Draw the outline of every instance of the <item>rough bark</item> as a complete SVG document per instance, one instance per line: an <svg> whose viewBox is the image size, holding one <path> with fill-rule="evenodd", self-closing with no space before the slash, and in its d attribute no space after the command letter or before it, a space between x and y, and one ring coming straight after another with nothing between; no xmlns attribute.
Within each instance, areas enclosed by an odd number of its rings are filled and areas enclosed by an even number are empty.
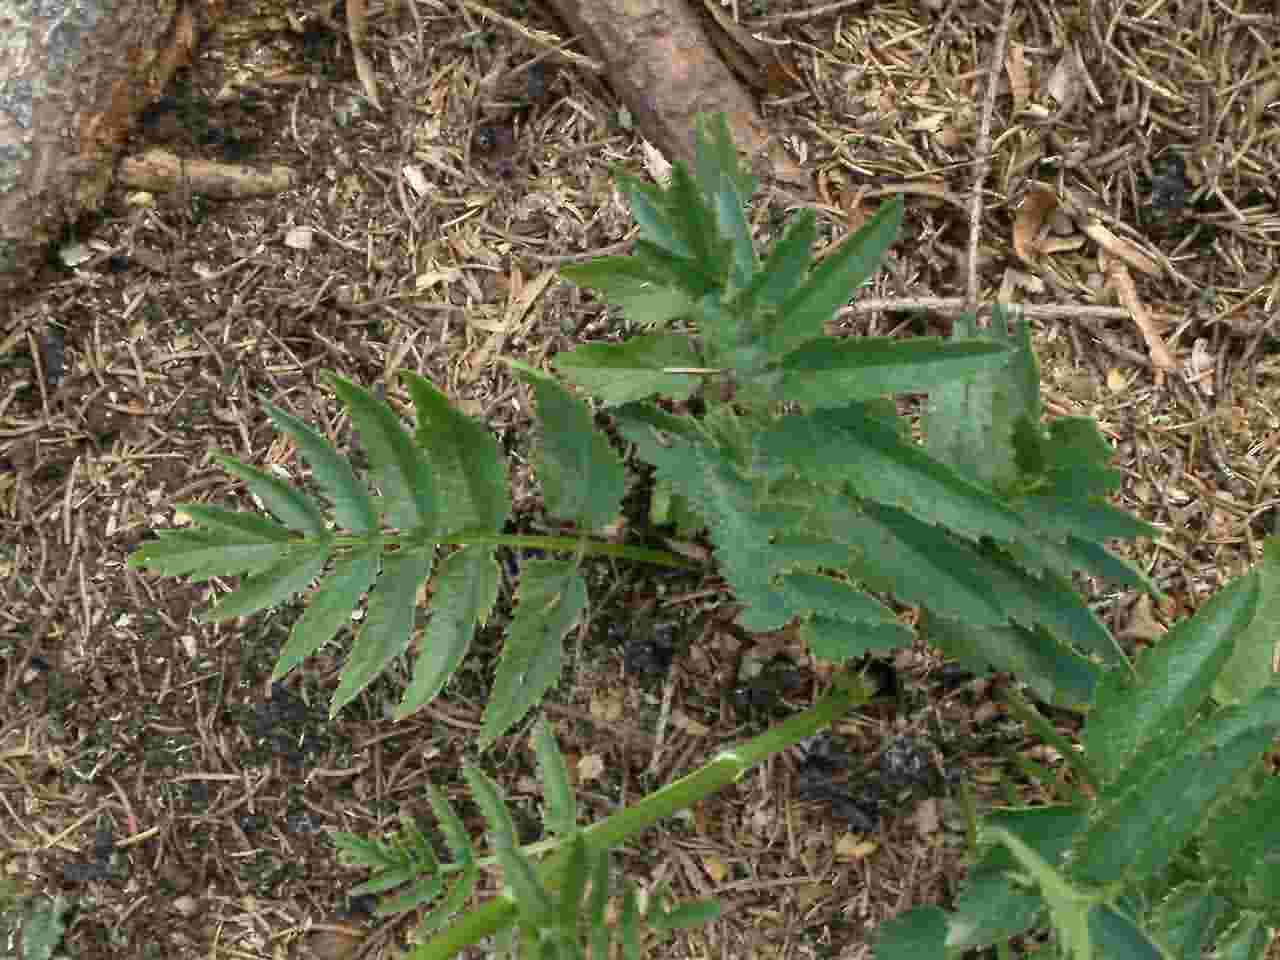
<svg viewBox="0 0 1280 960"><path fill-rule="evenodd" d="M67 224L100 206L133 117L163 89L175 69L189 59L196 33L191 13L179 0L0 0L0 311L29 280L44 258L47 245L59 236Z"/></svg>
<svg viewBox="0 0 1280 960"><path fill-rule="evenodd" d="M679 160L693 169L695 119L698 114L725 114L735 143L750 156L760 171L793 184L809 184L810 176L787 155L778 139L771 134L752 97L717 54L696 13L682 0L549 0L555 10L591 54L606 65L604 76L631 112L642 134L670 160Z"/></svg>

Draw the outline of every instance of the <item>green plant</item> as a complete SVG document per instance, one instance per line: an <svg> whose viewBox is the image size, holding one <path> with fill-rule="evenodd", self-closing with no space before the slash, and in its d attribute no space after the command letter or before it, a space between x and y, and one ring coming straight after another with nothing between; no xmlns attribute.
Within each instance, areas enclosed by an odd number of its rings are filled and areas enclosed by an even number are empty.
<svg viewBox="0 0 1280 960"><path fill-rule="evenodd" d="M823 326L873 272L896 234L903 205L891 202L819 265L811 263L817 225L811 212L800 213L762 261L744 212L755 182L743 172L723 121L698 130L696 171L675 167L665 189L618 177L642 232L632 253L565 269L567 278L597 290L645 328L686 322L690 329L654 330L618 344L586 344L554 358L559 374L596 396L639 458L656 468L652 520L708 530L743 628L768 631L795 621L814 655L834 662L910 642L914 636L883 597L920 608L923 636L963 662L1014 671L1043 699L1081 709L1097 697L1113 711L1111 730L1142 719L1142 696L1120 708L1114 688L1130 664L1071 581L1080 572L1157 593L1142 574L1106 550L1103 543L1155 532L1105 500L1119 480L1107 464L1111 450L1090 419L1068 417L1043 426L1038 373L1026 325L997 310L991 328L961 319L950 341L829 338ZM324 580L295 626L274 673L279 678L334 637L367 592L368 609L332 700L334 714L411 646L418 587L429 580L433 599L398 719L430 702L456 670L498 598L497 545L537 548L565 557L526 562L479 740L482 748L523 719L560 677L563 636L580 621L588 599L581 564L595 555L677 566L687 562L664 551L610 543L593 534L616 519L626 484L625 468L580 400L539 370L510 361L534 393L541 442L535 464L547 514L579 532L555 537L503 535L510 508L504 462L490 433L415 373L401 374L418 419L410 436L393 407L338 376L329 379L358 430L371 466L366 484L328 439L266 400L266 415L298 446L333 510L292 484L227 456L221 460L276 518L199 504L180 506L196 527L166 531L137 550L129 563L195 579L245 575L205 618L224 619L272 607ZM536 871L515 848L491 784L473 771L467 779L484 807L508 892L442 932L420 955L435 956L517 924L534 955L573 955L583 881L613 844L652 821L638 816L560 832ZM347 853L378 872L385 889L413 883L402 907L441 893L444 872L468 873L475 857L437 804L455 861L443 867L412 833L389 847L345 839ZM791 720L708 766L697 789L716 789L789 738ZM929 393L919 444L891 397L897 393ZM641 801L665 814L690 801L687 778ZM1054 919L1077 918L1065 904L1075 887L1053 887ZM936 933L938 914L904 918L902 930L920 922ZM858 697L836 691L845 709Z"/></svg>
<svg viewBox="0 0 1280 960"><path fill-rule="evenodd" d="M1082 786L1068 802L991 811L980 830L982 850L951 913L934 907L912 909L879 929L877 960L925 960L956 956L966 949L1006 944L1009 939L1051 922L1057 954L1072 960L1162 958L1199 959L1210 946L1219 958L1262 958L1280 920L1280 780L1262 759L1280 733L1280 687L1272 682L1270 662L1251 672L1245 668L1272 652L1280 603L1280 540L1271 539L1261 566L1229 585L1139 659L1133 670L1109 670L1100 684L1086 722L1081 751L1077 752L1029 705L1015 701L1015 710L1048 741L1056 743Z"/></svg>

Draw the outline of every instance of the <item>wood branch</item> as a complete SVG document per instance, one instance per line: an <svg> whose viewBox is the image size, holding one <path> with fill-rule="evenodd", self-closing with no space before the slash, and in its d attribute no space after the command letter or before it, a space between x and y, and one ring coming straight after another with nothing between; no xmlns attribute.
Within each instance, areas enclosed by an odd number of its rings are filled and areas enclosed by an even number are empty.
<svg viewBox="0 0 1280 960"><path fill-rule="evenodd" d="M681 160L689 169L694 169L695 117L725 113L734 142L751 158L758 171L793 184L808 186L811 179L807 172L788 156L778 138L771 133L750 94L718 56L694 10L684 0L551 0L551 5L592 56L606 64L604 76L631 113L643 135L671 161Z"/></svg>
<svg viewBox="0 0 1280 960"><path fill-rule="evenodd" d="M181 0L119 0L114 3L7 5L0 18L0 165L0 304L11 303L11 295L27 285L44 258L46 248L75 218L98 209L112 180L112 169L136 115L162 91L176 69L189 61L197 34L193 13Z"/></svg>
<svg viewBox="0 0 1280 960"><path fill-rule="evenodd" d="M183 158L163 149L151 149L140 155L124 158L120 163L118 175L121 184L145 190L170 192L185 189L194 194L216 198L238 198L276 194L288 188L297 181L297 174L288 167L277 165L262 169L242 165Z"/></svg>

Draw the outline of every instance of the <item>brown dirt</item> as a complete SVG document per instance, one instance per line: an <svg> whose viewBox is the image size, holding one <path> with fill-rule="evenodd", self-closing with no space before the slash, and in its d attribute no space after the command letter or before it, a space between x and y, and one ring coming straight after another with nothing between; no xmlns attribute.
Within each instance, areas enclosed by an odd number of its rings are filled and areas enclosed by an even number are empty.
<svg viewBox="0 0 1280 960"><path fill-rule="evenodd" d="M622 322L548 271L626 240L632 223L608 177L612 166L644 173L647 154L599 83L549 59L525 68L543 49L463 5L375 8L368 47L382 90L382 113L367 105L344 44L304 8L238 5L207 40L200 61L138 133L137 150L162 145L193 157L292 166L302 185L281 196L228 202L116 190L100 221L80 225L87 258L72 269L53 266L0 332L0 634L8 696L0 723L0 858L6 879L28 892L62 893L78 903L66 944L71 957L395 955L414 924L373 920L344 894L365 875L337 863L328 831L388 832L402 810L429 822L422 784L431 779L458 797L458 764L471 750L499 636L487 631L441 701L400 725L386 719L408 677L393 669L331 724L324 711L343 654L332 647L272 691L268 676L298 605L235 624L198 625L210 589L130 572L124 558L183 499L249 507L245 494L210 459L215 449L292 472L298 461L272 434L257 402L264 395L340 437L349 431L318 375L326 369L397 394L392 370L414 368L492 425L517 466L517 514L531 518L538 504L522 468L529 404L498 358L540 362L579 341L624 336ZM840 238L890 192L908 193L906 232L880 279L837 325L850 334L946 331L946 312L972 292L1031 305L1050 413L1093 415L1116 445L1125 503L1163 531L1135 557L1174 598L1169 609L1150 611L1114 595L1107 616L1133 639L1148 639L1255 559L1276 518L1280 377L1276 332L1276 80L1264 67L1279 38L1273 8L1250 2L1228 11L1177 0L1156 6L1035 4L1012 11L1002 58L991 53L1006 11L987 3L846 5L741 4L746 24L785 46L797 84L762 109L816 181L811 196L766 187L755 208L759 233L770 236L797 203L817 207L828 240ZM796 799L794 758L785 758L630 846L622 858L637 882L669 880L679 896L720 895L727 917L682 940L669 956L863 958L874 925L909 905L946 901L962 873L963 839L953 802L894 811L864 839L825 806ZM594 612L548 710L571 763L598 757L600 774L579 784L592 818L690 769L749 728L724 697L745 650L741 638L698 619L713 602L697 583L661 583L645 571L599 569ZM985 799L1031 794L1006 756L1035 748L991 707L985 686L944 687L938 658L922 648L900 653L903 700L845 721L838 731L851 752L871 757L897 732L926 733L961 759ZM1080 221L1053 220L1029 265L1012 251L1019 207L1034 181L1093 199L1097 219L1157 262L1158 276L1132 271L1135 291L1177 364L1159 371L1138 328L1117 309L1097 242ZM655 619L700 625L665 683L626 674L621 648ZM514 736L480 759L517 802L536 812L529 748ZM1151 197L1176 191L1160 157L1184 154L1191 191L1180 211L1160 213ZM974 170L984 142L992 146L977 234L969 232ZM506 16L557 29L522 5L504 4ZM985 139L982 108L990 78L998 83ZM933 316L902 309L903 299L935 305ZM965 264L971 235L979 240L973 279ZM817 695L809 673L793 704Z"/></svg>

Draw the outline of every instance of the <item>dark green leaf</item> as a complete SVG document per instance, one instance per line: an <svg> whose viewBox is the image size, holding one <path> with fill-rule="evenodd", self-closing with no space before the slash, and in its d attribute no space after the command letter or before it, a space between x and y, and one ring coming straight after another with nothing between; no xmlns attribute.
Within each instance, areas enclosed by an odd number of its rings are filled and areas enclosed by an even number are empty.
<svg viewBox="0 0 1280 960"><path fill-rule="evenodd" d="M787 299L780 309L780 319L769 338L767 350L770 357L781 357L797 347L820 336L824 325L838 309L848 303L856 291L879 267L885 253L896 238L903 214L903 203L900 196L885 205L855 234L849 238L810 273L804 285Z"/></svg>
<svg viewBox="0 0 1280 960"><path fill-rule="evenodd" d="M186 514L193 521L214 530L229 534L236 542L289 543L295 539L295 535L286 527L272 520L254 513L227 510L222 508L200 504L185 504L178 507L179 512Z"/></svg>
<svg viewBox="0 0 1280 960"><path fill-rule="evenodd" d="M723 911L718 901L702 900L677 904L669 910L651 916L651 925L659 930L670 931L701 926L719 919Z"/></svg>
<svg viewBox="0 0 1280 960"><path fill-rule="evenodd" d="M1176 726L1167 729L1161 742L1145 748L1145 755L1106 791L1098 813L1073 853L1072 872L1089 883L1104 885L1127 877L1144 878L1158 874L1203 824L1207 811L1242 772L1256 763L1280 730L1280 688L1269 688L1243 708L1228 707L1197 723L1179 738Z"/></svg>
<svg viewBox="0 0 1280 960"><path fill-rule="evenodd" d="M845 407L852 402L907 392L931 392L950 382L985 374L991 376L1008 362L1009 351L1001 345L975 342L949 343L933 338L920 337L907 340L880 338L833 339L823 338L810 341L781 357L770 353L770 359L781 360L779 368L782 375L780 392L790 400L807 408Z"/></svg>
<svg viewBox="0 0 1280 960"><path fill-rule="evenodd" d="M853 495L905 510L929 524L938 523L973 539L985 536L1014 541L1028 532L1026 522L997 497L929 457L918 445L905 441L880 421L866 416L859 408L843 410L821 410L809 415L785 417L760 437L759 446L762 457L823 478L824 483L834 486L846 480Z"/></svg>
<svg viewBox="0 0 1280 960"><path fill-rule="evenodd" d="M855 622L818 616L814 616L801 622L798 635L813 655L825 661L842 662L859 657L870 651L883 651L911 645L914 635L910 629L898 623L879 623Z"/></svg>
<svg viewBox="0 0 1280 960"><path fill-rule="evenodd" d="M352 613L377 576L381 551L380 546L374 545L356 551L338 561L325 581L324 588L316 592L306 610L295 624L273 672L272 681L277 681L332 639L343 626L350 626Z"/></svg>
<svg viewBox="0 0 1280 960"><path fill-rule="evenodd" d="M472 545L451 553L443 562L435 580L430 617L414 663L413 678L394 716L397 722L407 717L435 698L461 663L466 654L477 625L485 623L497 599L500 582L499 569L493 557L493 547Z"/></svg>
<svg viewBox="0 0 1280 960"><path fill-rule="evenodd" d="M634 256L600 257L583 264L562 267L559 273L571 282L597 290L632 323L646 327L654 327L687 315L693 307L693 301L685 292L674 285L668 272L653 269L646 261Z"/></svg>
<svg viewBox="0 0 1280 960"><path fill-rule="evenodd" d="M402 371L401 378L412 396L417 416L416 443L427 455L434 470L434 483L445 514L440 521L442 532L452 533L462 530L501 530L506 522L511 506L505 463L493 433L485 424L456 410L429 381L412 372Z"/></svg>
<svg viewBox="0 0 1280 960"><path fill-rule="evenodd" d="M941 908L931 906L914 908L880 924L875 933L875 960L947 960L947 916Z"/></svg>
<svg viewBox="0 0 1280 960"><path fill-rule="evenodd" d="M466 865L474 861L474 848L463 822L445 795L433 783L427 783L428 798L455 863Z"/></svg>
<svg viewBox="0 0 1280 960"><path fill-rule="evenodd" d="M243 535L224 530L162 530L157 532L158 539L143 542L128 559L131 567L145 567L169 576L188 575L197 580L259 572L269 569L296 550L298 545L257 541L247 542Z"/></svg>
<svg viewBox="0 0 1280 960"><path fill-rule="evenodd" d="M925 639L979 674L992 666L1014 673L1031 687L1043 701L1065 707L1081 710L1091 702L1102 669L1044 632L1015 625L1000 627L967 625L958 620L928 614L922 621L922 631Z"/></svg>
<svg viewBox="0 0 1280 960"><path fill-rule="evenodd" d="M590 947L592 959L609 957L608 949L611 930L606 921L606 912L610 895L610 872L609 853L607 849L596 852L591 867L591 880L587 919L590 932Z"/></svg>
<svg viewBox="0 0 1280 960"><path fill-rule="evenodd" d="M1148 926L1159 940L1169 949L1169 960L1201 960L1210 935L1227 906L1227 901L1215 894L1209 885L1201 883L1183 883L1172 891L1156 906Z"/></svg>
<svg viewBox="0 0 1280 960"><path fill-rule="evenodd" d="M1265 540L1262 562L1248 575L1258 581L1258 601L1253 617L1235 635L1234 650L1214 681L1213 696L1220 703L1237 703L1249 700L1265 686L1276 682L1277 676L1273 666L1276 639L1280 634L1280 538L1272 536Z"/></svg>
<svg viewBox="0 0 1280 960"><path fill-rule="evenodd" d="M331 719L406 650L410 641L414 624L417 589L430 575L434 559L433 548L389 553L382 558L382 571L370 596L367 613L339 679L330 708Z"/></svg>
<svg viewBox="0 0 1280 960"><path fill-rule="evenodd" d="M585 530L597 530L617 518L625 486L625 471L620 458L610 447L604 435L595 429L591 415L584 403L571 395L551 378L523 364L508 361L533 388L537 399L537 414L542 434L536 464L547 513L558 519L572 522Z"/></svg>
<svg viewBox="0 0 1280 960"><path fill-rule="evenodd" d="M216 622L253 613L279 605L306 589L323 572L328 555L328 543L317 546L300 547L289 551L277 562L266 570L246 578L236 590L222 598L213 609L199 617L202 622Z"/></svg>
<svg viewBox="0 0 1280 960"><path fill-rule="evenodd" d="M273 474L258 469L229 456L218 454L215 458L227 471L240 478L253 493L257 495L267 509L290 528L313 538L327 537L328 533L322 512L314 500L299 490Z"/></svg>
<svg viewBox="0 0 1280 960"><path fill-rule="evenodd" d="M619 172L614 176L618 187L625 197L645 241L680 259L691 260L697 252L671 217L662 189Z"/></svg>
<svg viewBox="0 0 1280 960"><path fill-rule="evenodd" d="M953 325L952 344L993 344L1010 349L1005 370L983 370L945 384L931 392L930 403L922 422L928 452L965 476L992 490L1012 490L1023 477L1025 465L1019 466L1016 437L1019 424L1035 425L1028 440L1035 454L1039 453L1038 431L1041 418L1039 374L1026 323L1020 318L1012 335L1003 310L994 315L989 329L978 328L974 315L961 316Z"/></svg>
<svg viewBox="0 0 1280 960"><path fill-rule="evenodd" d="M675 401L687 400L701 384L701 376L694 374L665 372L672 368L697 368L702 364L688 336L679 334L653 334L633 337L622 343L598 343L584 344L556 356L553 363L559 373L609 406L643 400L658 393Z"/></svg>
<svg viewBox="0 0 1280 960"><path fill-rule="evenodd" d="M1153 943L1132 919L1109 904L1095 905L1089 914L1088 920L1092 947L1098 951L1097 956L1113 960L1169 960L1163 951Z"/></svg>
<svg viewBox="0 0 1280 960"><path fill-rule="evenodd" d="M807 272L812 258L812 248L816 239L816 217L812 210L804 209L794 217L782 237L773 247L763 267L756 276L751 291L745 296L747 301L775 311L773 315L781 323L786 319L775 310L799 287Z"/></svg>
<svg viewBox="0 0 1280 960"><path fill-rule="evenodd" d="M575 831L577 826L576 804L568 769L545 716L540 716L534 727L534 743L539 773L546 801L545 824L548 831L555 836L566 836Z"/></svg>
<svg viewBox="0 0 1280 960"><path fill-rule="evenodd" d="M521 574L517 608L506 638L498 670L483 717L479 740L481 749L485 749L524 716L560 678L564 635L579 622L587 601L586 587L581 575L573 565L556 561L529 561L524 564Z"/></svg>
<svg viewBox="0 0 1280 960"><path fill-rule="evenodd" d="M576 934L579 915L589 876L589 857L585 841L580 833L575 833L570 842L570 853L562 874L559 895L559 924L566 933Z"/></svg>
<svg viewBox="0 0 1280 960"><path fill-rule="evenodd" d="M1101 682L1084 736L1085 750L1104 782L1114 780L1129 759L1149 740L1184 728L1210 694L1214 681L1231 654L1235 639L1251 622L1258 600L1256 578L1243 577L1221 590L1191 618L1180 623L1138 660L1132 676L1126 671L1109 671Z"/></svg>
<svg viewBox="0 0 1280 960"><path fill-rule="evenodd" d="M463 775L477 804L480 808L488 824L493 847L497 849L505 848L513 849L518 845L517 833L502 787L473 763L465 763L463 770Z"/></svg>
<svg viewBox="0 0 1280 960"><path fill-rule="evenodd" d="M377 515L367 488L356 478L348 460L340 455L334 445L305 422L264 399L264 409L277 428L293 440L311 466L316 480L333 503L339 526L359 534L374 533L378 528Z"/></svg>
<svg viewBox="0 0 1280 960"><path fill-rule="evenodd" d="M385 403L353 383L335 374L330 374L329 379L360 433L360 441L368 456L374 481L382 492L382 507L391 525L405 531L437 532L439 506L431 466L423 451L415 444L396 413Z"/></svg>

